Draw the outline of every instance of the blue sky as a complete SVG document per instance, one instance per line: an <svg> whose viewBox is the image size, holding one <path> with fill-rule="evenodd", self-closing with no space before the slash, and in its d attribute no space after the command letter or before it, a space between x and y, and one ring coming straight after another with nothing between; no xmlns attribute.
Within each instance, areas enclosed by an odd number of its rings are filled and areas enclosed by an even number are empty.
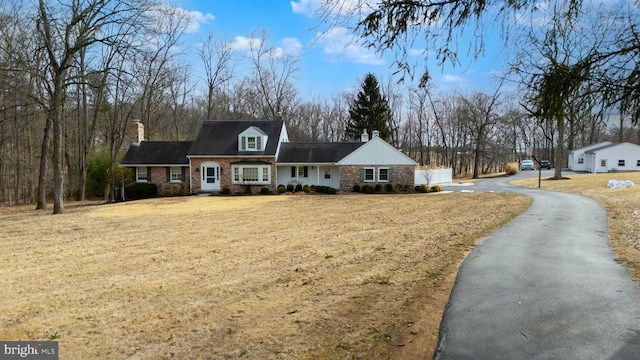
<svg viewBox="0 0 640 360"><path fill-rule="evenodd" d="M354 34L342 27L327 28L314 13L320 0L177 0L175 5L189 12L194 22L185 38L185 52L195 54L195 47L210 31L216 36L224 36L232 41L238 57L247 52L243 45L264 30L269 34L268 46L299 55L298 71L294 82L303 98L309 98L317 95L327 97L352 89L358 89L360 80L369 72L374 73L384 83L393 71L393 54L381 55L354 42ZM431 62L429 68L437 88L443 91L493 91L497 83L493 75L504 67L506 50L495 29L486 29L489 33L485 35L486 45L485 54L476 60L461 55L461 64L455 67L447 66L442 68ZM413 59L422 67L423 56L419 47ZM460 43L459 54L465 55L469 42L464 40ZM195 55L191 57L194 68L198 66Z"/></svg>

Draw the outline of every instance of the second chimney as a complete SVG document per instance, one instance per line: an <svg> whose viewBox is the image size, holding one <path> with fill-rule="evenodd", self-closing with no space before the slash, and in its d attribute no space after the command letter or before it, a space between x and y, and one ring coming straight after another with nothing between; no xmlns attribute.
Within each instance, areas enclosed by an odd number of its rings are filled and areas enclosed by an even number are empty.
<svg viewBox="0 0 640 360"><path fill-rule="evenodd" d="M361 142L368 142L369 140L369 136L366 129L364 129L362 134L361 135Z"/></svg>

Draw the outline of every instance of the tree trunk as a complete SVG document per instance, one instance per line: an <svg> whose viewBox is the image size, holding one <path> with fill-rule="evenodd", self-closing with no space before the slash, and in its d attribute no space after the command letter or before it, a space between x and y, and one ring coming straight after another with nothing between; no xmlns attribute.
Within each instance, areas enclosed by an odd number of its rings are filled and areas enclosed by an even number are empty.
<svg viewBox="0 0 640 360"><path fill-rule="evenodd" d="M63 100L62 93L64 90L64 84L62 83L63 73L56 74L54 92L50 112L48 116L53 117L53 157L54 179L54 205L53 214L60 214L64 212L64 130L63 107Z"/></svg>
<svg viewBox="0 0 640 360"><path fill-rule="evenodd" d="M43 137L42 146L39 169L37 204L36 209L46 209L46 193L47 171L49 159L49 154L51 135L52 117L47 115Z"/></svg>
<svg viewBox="0 0 640 360"><path fill-rule="evenodd" d="M558 180L562 179L563 151L564 135L565 130L564 121L564 117L561 115L559 115L557 121L557 129L558 129L556 146L555 151L555 158L554 179Z"/></svg>

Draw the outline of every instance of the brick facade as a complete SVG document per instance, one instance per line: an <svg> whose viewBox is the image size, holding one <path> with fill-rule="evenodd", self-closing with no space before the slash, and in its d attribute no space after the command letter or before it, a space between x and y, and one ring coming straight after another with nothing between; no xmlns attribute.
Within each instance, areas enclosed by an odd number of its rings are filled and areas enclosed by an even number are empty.
<svg viewBox="0 0 640 360"><path fill-rule="evenodd" d="M167 178L167 167L151 167L150 178L148 178L148 182L157 184L158 190L158 195L185 195L189 193L188 168L184 168L184 181L172 181Z"/></svg>
<svg viewBox="0 0 640 360"><path fill-rule="evenodd" d="M397 166L359 166L349 165L349 166L340 166L340 190L345 191L352 191L355 184L362 185L365 183L362 179L360 171L364 168L371 167L376 168L375 182L365 182L367 184L375 186L377 184L385 184L389 183L394 184L409 185L413 186L414 180L415 166L411 165ZM378 168L387 168L391 170L391 180L388 182L377 182Z"/></svg>
<svg viewBox="0 0 640 360"><path fill-rule="evenodd" d="M202 164L206 162L215 162L219 164L220 168L220 187L221 191L227 187L231 194L239 193L243 193L247 190L247 185L237 184L232 184L232 163L240 161L260 161L269 163L271 167L271 184L261 184L251 185L250 189L252 193L258 193L262 187L267 187L272 191L276 191L276 172L275 159L271 157L257 158L220 158L213 157L209 158L191 158L192 173L191 176L191 193L197 193L201 192L202 176L201 171Z"/></svg>

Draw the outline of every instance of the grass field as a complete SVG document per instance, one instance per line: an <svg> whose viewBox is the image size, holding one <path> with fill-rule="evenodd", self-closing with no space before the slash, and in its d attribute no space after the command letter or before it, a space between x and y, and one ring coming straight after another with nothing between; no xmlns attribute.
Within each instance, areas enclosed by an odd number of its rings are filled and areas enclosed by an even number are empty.
<svg viewBox="0 0 640 360"><path fill-rule="evenodd" d="M610 242L617 256L617 261L625 265L634 279L640 283L640 188L640 172L616 172L601 174L585 174L569 175L567 180L551 180L543 178L540 184L542 189L547 190L567 192L588 196L600 202L607 211L609 218L609 232ZM607 189L608 180L632 180L637 187L625 189ZM517 185L538 188L538 178L518 180L511 183Z"/></svg>
<svg viewBox="0 0 640 360"><path fill-rule="evenodd" d="M530 206L530 198L511 194L451 193L447 194L377 195L318 195L166 198L107 205L81 205L68 203L66 214L53 216L29 207L0 208L0 266L2 290L0 294L0 340L42 340L59 336L60 359L235 359L429 359L436 345L440 320L461 261L480 239Z"/></svg>

